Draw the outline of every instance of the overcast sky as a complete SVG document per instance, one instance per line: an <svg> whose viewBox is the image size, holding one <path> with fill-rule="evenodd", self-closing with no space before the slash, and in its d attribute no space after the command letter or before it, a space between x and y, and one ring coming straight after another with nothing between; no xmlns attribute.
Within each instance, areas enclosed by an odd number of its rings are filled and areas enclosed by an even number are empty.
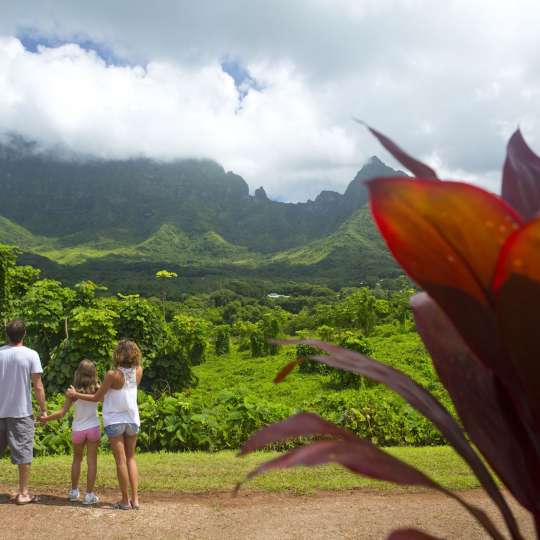
<svg viewBox="0 0 540 540"><path fill-rule="evenodd" d="M540 2L531 0L241 0L214 1L138 0L46 1L0 0L0 133L18 133L45 146L64 147L79 153L115 158L143 155L160 159L209 156L245 178L252 190L262 184L272 198L296 201L314 197L322 188L342 191L360 167L374 153L393 166L391 158L351 117L359 117L398 141L403 147L436 167L443 175L475 181L494 190L498 187L507 138L519 123L531 146L540 152Z"/></svg>

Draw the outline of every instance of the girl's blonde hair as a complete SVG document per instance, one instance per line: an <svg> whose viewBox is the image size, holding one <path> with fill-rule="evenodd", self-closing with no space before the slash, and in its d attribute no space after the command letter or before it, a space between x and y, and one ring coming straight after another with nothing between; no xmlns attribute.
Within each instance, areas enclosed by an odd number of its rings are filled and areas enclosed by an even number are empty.
<svg viewBox="0 0 540 540"><path fill-rule="evenodd" d="M76 370L74 376L73 385L77 391L77 392L85 394L93 394L98 390L100 385L95 364L91 361L87 359L83 359Z"/></svg>
<svg viewBox="0 0 540 540"><path fill-rule="evenodd" d="M125 339L119 342L113 353L114 368L121 367L129 368L141 365L142 354L137 344L133 341Z"/></svg>

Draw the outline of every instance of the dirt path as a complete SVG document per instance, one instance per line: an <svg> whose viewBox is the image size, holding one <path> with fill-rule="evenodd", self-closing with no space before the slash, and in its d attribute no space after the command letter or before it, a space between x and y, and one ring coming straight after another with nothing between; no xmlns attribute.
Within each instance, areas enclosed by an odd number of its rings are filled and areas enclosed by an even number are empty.
<svg viewBox="0 0 540 540"><path fill-rule="evenodd" d="M140 511L114 511L110 504L115 501L115 492L104 493L98 507L90 508L68 503L63 494L49 490L43 492L40 503L19 507L9 502L6 487L0 488L0 539L79 539L83 538L116 539L140 538L165 539L343 539L383 539L392 528L403 526L420 527L433 534L444 538L473 540L487 537L474 521L459 505L443 496L429 492L415 493L385 493L360 490L337 493L326 492L311 496L300 496L245 492L233 499L229 494L180 495L144 494ZM474 490L462 494L467 500L483 507L500 524L500 520L482 492ZM523 511L516 510L525 539L534 538L532 525Z"/></svg>

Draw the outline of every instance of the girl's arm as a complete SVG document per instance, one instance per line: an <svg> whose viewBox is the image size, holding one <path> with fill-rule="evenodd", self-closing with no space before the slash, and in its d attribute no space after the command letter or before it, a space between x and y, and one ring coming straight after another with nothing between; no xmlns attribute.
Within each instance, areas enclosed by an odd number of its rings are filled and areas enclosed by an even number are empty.
<svg viewBox="0 0 540 540"><path fill-rule="evenodd" d="M40 417L40 421L45 422L56 420L63 417L67 412L71 406L73 402L69 397L66 397L64 403L62 407L59 411L49 415L44 415Z"/></svg>
<svg viewBox="0 0 540 540"><path fill-rule="evenodd" d="M143 370L142 366L137 366L136 371L136 377L137 385L139 385L142 379L143 371Z"/></svg>
<svg viewBox="0 0 540 540"><path fill-rule="evenodd" d="M85 394L77 392L73 386L70 386L66 392L66 396L71 400L80 399L86 401L97 402L102 401L106 393L110 388L114 378L115 372L113 371L108 371L105 377L103 382L98 390L95 394Z"/></svg>

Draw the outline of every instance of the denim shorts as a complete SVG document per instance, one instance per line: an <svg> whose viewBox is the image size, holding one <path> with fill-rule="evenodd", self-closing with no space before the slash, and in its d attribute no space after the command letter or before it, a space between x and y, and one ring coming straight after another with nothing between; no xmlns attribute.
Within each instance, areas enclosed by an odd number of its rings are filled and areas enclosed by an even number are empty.
<svg viewBox="0 0 540 540"><path fill-rule="evenodd" d="M120 423L116 424L113 424L103 427L108 437L111 438L118 437L123 435L132 436L136 436L140 429L138 425L134 423Z"/></svg>

